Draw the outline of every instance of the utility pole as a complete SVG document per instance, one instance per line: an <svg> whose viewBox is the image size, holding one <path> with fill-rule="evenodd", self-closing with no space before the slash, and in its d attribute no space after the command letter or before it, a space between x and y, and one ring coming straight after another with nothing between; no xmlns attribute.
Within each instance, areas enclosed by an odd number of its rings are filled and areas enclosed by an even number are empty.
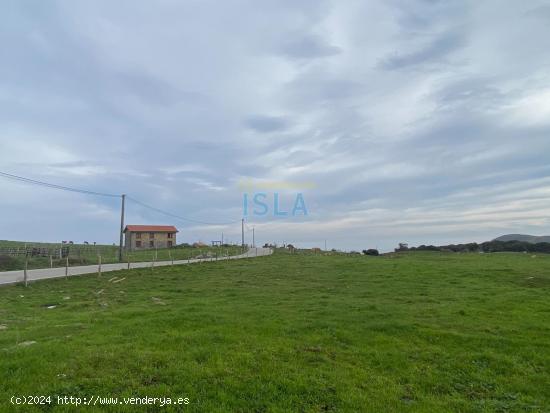
<svg viewBox="0 0 550 413"><path fill-rule="evenodd" d="M119 260L121 263L123 256L123 241L124 223L125 203L125 199L126 195L122 193L121 198L121 215L120 232L119 253Z"/></svg>
<svg viewBox="0 0 550 413"><path fill-rule="evenodd" d="M241 221L242 239L242 250L244 253L244 217Z"/></svg>
<svg viewBox="0 0 550 413"><path fill-rule="evenodd" d="M221 243L223 247L224 241L223 243L224 239L224 235L222 231L221 236Z"/></svg>
<svg viewBox="0 0 550 413"><path fill-rule="evenodd" d="M252 247L255 248L255 227L252 228L253 236L252 243Z"/></svg>

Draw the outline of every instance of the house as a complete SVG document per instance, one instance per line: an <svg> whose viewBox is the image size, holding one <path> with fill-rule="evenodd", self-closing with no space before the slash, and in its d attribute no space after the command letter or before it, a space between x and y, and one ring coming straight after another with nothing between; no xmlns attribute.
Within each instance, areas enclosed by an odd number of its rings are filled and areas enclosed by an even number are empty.
<svg viewBox="0 0 550 413"><path fill-rule="evenodd" d="M178 231L176 227L172 226L146 225L127 225L124 230L125 238L125 249L130 250L150 249L159 248L169 248L176 245L176 235Z"/></svg>

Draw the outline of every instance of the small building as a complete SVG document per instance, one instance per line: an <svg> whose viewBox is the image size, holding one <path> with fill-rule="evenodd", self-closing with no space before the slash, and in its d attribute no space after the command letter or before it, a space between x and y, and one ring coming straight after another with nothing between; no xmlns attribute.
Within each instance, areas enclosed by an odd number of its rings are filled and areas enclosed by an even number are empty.
<svg viewBox="0 0 550 413"><path fill-rule="evenodd" d="M125 248L132 251L135 250L162 248L170 248L176 245L176 234L179 232L175 226L145 225L127 225L124 230L125 238Z"/></svg>

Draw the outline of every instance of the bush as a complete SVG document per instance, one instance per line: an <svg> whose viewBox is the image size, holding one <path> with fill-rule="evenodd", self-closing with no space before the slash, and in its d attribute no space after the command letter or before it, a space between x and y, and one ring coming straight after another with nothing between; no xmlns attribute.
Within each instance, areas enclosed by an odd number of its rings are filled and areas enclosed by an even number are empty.
<svg viewBox="0 0 550 413"><path fill-rule="evenodd" d="M16 258L8 255L0 255L0 270L8 271L13 270L17 270L22 269L22 265L20 261Z"/></svg>
<svg viewBox="0 0 550 413"><path fill-rule="evenodd" d="M364 255L374 256L378 256L379 255L379 251L376 249L367 249L362 251Z"/></svg>

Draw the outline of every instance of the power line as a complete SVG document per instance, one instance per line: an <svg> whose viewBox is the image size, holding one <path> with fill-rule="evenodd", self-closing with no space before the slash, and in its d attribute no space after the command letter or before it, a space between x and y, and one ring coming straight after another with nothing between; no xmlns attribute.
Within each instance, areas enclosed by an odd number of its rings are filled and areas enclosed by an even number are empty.
<svg viewBox="0 0 550 413"><path fill-rule="evenodd" d="M91 191L54 184L7 173L0 171L0 176L6 178L39 186L55 189L98 196L120 198L124 196L122 195ZM126 196L127 199L143 207L174 218L185 221L205 225L227 225L239 222L241 219L227 222L218 222L216 223L197 220L186 218L158 208L149 205L129 196Z"/></svg>
<svg viewBox="0 0 550 413"><path fill-rule="evenodd" d="M127 199L143 207L174 218L189 222L206 225L227 225L239 222L242 220L237 220L225 222L216 222L218 223L196 220L180 216L172 213L149 205L127 195Z"/></svg>
<svg viewBox="0 0 550 413"><path fill-rule="evenodd" d="M61 190L91 195L107 197L121 197L121 195L105 193L98 192L85 190L63 186L40 181L6 173L0 171L0 176L10 179L19 181L35 185Z"/></svg>

